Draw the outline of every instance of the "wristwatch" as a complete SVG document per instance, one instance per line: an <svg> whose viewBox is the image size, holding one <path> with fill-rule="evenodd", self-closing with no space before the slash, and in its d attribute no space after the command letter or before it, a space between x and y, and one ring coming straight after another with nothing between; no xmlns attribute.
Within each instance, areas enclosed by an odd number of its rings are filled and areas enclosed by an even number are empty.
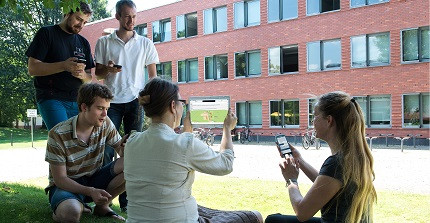
<svg viewBox="0 0 430 223"><path fill-rule="evenodd" d="M289 185L290 186L292 184L298 185L297 179L289 179L287 180L286 181L286 185L287 189Z"/></svg>

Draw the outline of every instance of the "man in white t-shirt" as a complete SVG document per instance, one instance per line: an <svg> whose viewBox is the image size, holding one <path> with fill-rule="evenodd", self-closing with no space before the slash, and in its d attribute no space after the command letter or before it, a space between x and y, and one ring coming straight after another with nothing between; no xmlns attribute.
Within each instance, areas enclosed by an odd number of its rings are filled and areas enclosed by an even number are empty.
<svg viewBox="0 0 430 223"><path fill-rule="evenodd" d="M142 112L140 112L137 98L140 91L145 85L145 65L147 68L149 80L156 76L156 65L159 61L156 49L152 41L145 37L138 35L134 30L137 12L134 2L130 0L119 0L116 5L116 13L115 17L119 22L119 29L109 35L101 37L96 43L95 54L96 69L95 74L99 80L103 79L108 88L112 91L114 97L107 114L119 131L122 121L124 124L124 133L129 134L131 130L141 131L143 117ZM114 151L111 147L107 147L105 151L104 160L104 165L110 163L114 156ZM122 194L119 199L121 210L126 211L127 204L126 195Z"/></svg>

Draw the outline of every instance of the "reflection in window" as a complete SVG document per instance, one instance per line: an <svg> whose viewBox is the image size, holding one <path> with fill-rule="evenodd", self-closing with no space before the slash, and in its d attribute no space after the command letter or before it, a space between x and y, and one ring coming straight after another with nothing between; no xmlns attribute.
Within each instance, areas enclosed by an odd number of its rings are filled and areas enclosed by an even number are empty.
<svg viewBox="0 0 430 223"><path fill-rule="evenodd" d="M226 31L227 29L227 9L225 6L223 7L216 8L204 10L204 33L207 34Z"/></svg>
<svg viewBox="0 0 430 223"><path fill-rule="evenodd" d="M314 124L313 125L314 117L314 113L315 105L317 101L316 99L312 98L310 99L308 99L308 126L309 128L313 128Z"/></svg>
<svg viewBox="0 0 430 223"><path fill-rule="evenodd" d="M207 80L211 80L224 79L228 78L228 59L227 55L215 55L217 56L207 57L205 59L205 79Z"/></svg>
<svg viewBox="0 0 430 223"><path fill-rule="evenodd" d="M273 126L281 126L286 127L290 126L298 127L299 125L299 101L297 100L283 100L279 101L271 101L270 104L270 121L271 119L270 125Z"/></svg>
<svg viewBox="0 0 430 223"><path fill-rule="evenodd" d="M258 0L254 0L252 1L238 2L234 3L234 27L235 29L239 28L252 26L261 24L260 23L260 1Z"/></svg>
<svg viewBox="0 0 430 223"><path fill-rule="evenodd" d="M195 36L197 35L197 13L195 12L196 13L192 13L184 15L177 16L177 38L181 38Z"/></svg>
<svg viewBox="0 0 430 223"><path fill-rule="evenodd" d="M168 19L166 20L156 21L152 23L153 35L153 42L166 42L171 40L171 24L170 19Z"/></svg>
<svg viewBox="0 0 430 223"><path fill-rule="evenodd" d="M270 74L274 74L294 72L298 72L298 46L296 45L290 45L292 46L287 46L271 48L269 50L269 72Z"/></svg>
<svg viewBox="0 0 430 223"><path fill-rule="evenodd" d="M390 96L370 96L370 126L385 125L390 125L391 123L391 100Z"/></svg>
<svg viewBox="0 0 430 223"><path fill-rule="evenodd" d="M146 23L144 24L140 24L142 25L135 26L134 31L135 29L136 33L142 36L147 37L147 25Z"/></svg>
<svg viewBox="0 0 430 223"><path fill-rule="evenodd" d="M240 102L236 103L236 111L238 120L237 125L240 126L261 126L262 124L262 105L261 101L251 101L249 102Z"/></svg>
<svg viewBox="0 0 430 223"><path fill-rule="evenodd" d="M188 59L186 60L178 61L178 82L194 82L198 81L198 60L196 59Z"/></svg>
<svg viewBox="0 0 430 223"><path fill-rule="evenodd" d="M308 71L319 71L326 70L341 69L341 43L339 38L335 40L329 40L325 41L311 42L307 44L308 62Z"/></svg>
<svg viewBox="0 0 430 223"><path fill-rule="evenodd" d="M269 22L274 21L278 21L296 18L298 17L298 5L297 0L268 0L268 20Z"/></svg>
<svg viewBox="0 0 430 223"><path fill-rule="evenodd" d="M430 97L429 93L421 93L423 94L403 95L403 127L429 127L430 115Z"/></svg>
<svg viewBox="0 0 430 223"><path fill-rule="evenodd" d="M322 13L332 11L339 10L340 8L340 0L307 0L307 15L310 15Z"/></svg>
<svg viewBox="0 0 430 223"><path fill-rule="evenodd" d="M384 65L388 65L390 62L390 38L389 33L380 33L378 34L371 34L351 37L351 66L354 67L377 66Z"/></svg>
<svg viewBox="0 0 430 223"><path fill-rule="evenodd" d="M402 62L410 62L414 61L418 62L427 61L429 60L429 51L430 47L429 43L430 31L428 25L427 27L423 27L412 29L402 31Z"/></svg>
<svg viewBox="0 0 430 223"><path fill-rule="evenodd" d="M249 51L238 53L235 54L236 78L237 77L246 77L256 75L260 75L261 73L261 54L259 50L257 51Z"/></svg>
<svg viewBox="0 0 430 223"><path fill-rule="evenodd" d="M163 79L170 80L172 80L172 66L171 62L163 62L159 64L156 64L157 76Z"/></svg>
<svg viewBox="0 0 430 223"><path fill-rule="evenodd" d="M381 3L387 2L390 0L351 0L351 2L350 3L352 8L357 7L368 5L378 4Z"/></svg>

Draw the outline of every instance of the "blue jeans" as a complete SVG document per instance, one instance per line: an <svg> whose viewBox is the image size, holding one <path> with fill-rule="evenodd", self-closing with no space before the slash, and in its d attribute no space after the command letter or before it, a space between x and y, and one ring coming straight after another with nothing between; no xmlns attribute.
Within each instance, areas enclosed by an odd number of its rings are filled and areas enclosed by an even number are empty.
<svg viewBox="0 0 430 223"><path fill-rule="evenodd" d="M114 179L116 175L114 171L114 166L116 162L111 162L111 163L103 167L92 175L90 178L85 176L74 180L82 185L96 188L101 189L106 189L110 182ZM52 209L54 213L60 203L66 200L71 199L76 199L84 205L87 203L92 202L92 198L81 194L78 194L63 190L55 186L51 186L53 187L48 188L49 194L49 201Z"/></svg>
<svg viewBox="0 0 430 223"><path fill-rule="evenodd" d="M141 131L143 120L143 116L142 109L139 109L138 98L128 103L111 103L107 114L115 126L118 132L122 123L124 123L124 133L129 134L132 130ZM112 161L114 154L114 149L107 145L105 149L103 165L105 165ZM125 193L120 194L119 199L120 207L127 207L126 191Z"/></svg>
<svg viewBox="0 0 430 223"><path fill-rule="evenodd" d="M300 222L297 218L296 216L288 215L282 215L278 213L279 214L274 214L267 216L266 220L265 218L265 223L298 223ZM320 223L322 219L315 217L312 218L304 222L305 223Z"/></svg>
<svg viewBox="0 0 430 223"><path fill-rule="evenodd" d="M49 130L55 126L55 125L72 117L78 115L79 112L77 102L65 101L58 100L52 99L41 99L37 104L39 112L41 115L44 122Z"/></svg>

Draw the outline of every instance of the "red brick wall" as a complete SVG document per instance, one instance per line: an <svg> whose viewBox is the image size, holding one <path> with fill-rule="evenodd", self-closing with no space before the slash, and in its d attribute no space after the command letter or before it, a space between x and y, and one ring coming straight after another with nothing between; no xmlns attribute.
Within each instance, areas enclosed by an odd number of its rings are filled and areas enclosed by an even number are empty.
<svg viewBox="0 0 430 223"><path fill-rule="evenodd" d="M344 91L354 96L377 95L391 95L392 127L387 129L367 129L369 134L394 133L397 137L411 133L429 136L429 129L402 129L402 94L417 92L429 92L429 63L401 64L401 41L400 34L402 29L411 28L429 25L429 0L406 1L402 0L392 0L387 3L350 9L349 1L341 1L341 7L339 11L310 16L306 16L306 0L298 0L298 18L281 22L267 23L267 0L260 0L261 25L234 30L233 6L234 0L215 0L211 1L189 0L183 1L144 11L139 12L136 24L148 23L148 38L152 38L152 22L170 17L172 26L172 41L156 44L161 62L172 61L173 80L177 81L177 61L185 59L198 57L199 69L199 81L195 83L179 84L182 96L186 98L192 96L230 95L233 109L236 101L262 100L263 129L256 130L267 134L285 130L269 128L269 100L284 99L300 99L300 129L286 130L296 132L305 130L308 122L307 99L312 95L317 95L336 90ZM350 36L377 33L390 32L390 66L350 69ZM307 63L306 46L307 42L341 38L342 60L342 69L337 71L307 72ZM268 48L298 43L299 59L299 72L296 74L268 76ZM234 52L261 49L261 76L250 78L235 78L234 61ZM203 10L227 4L228 28L227 32L203 35ZM228 80L204 81L204 57L217 54L228 54ZM176 16L196 11L198 16L198 36L176 40ZM93 47L105 28L115 28L119 26L115 18L87 25L82 32Z"/></svg>

